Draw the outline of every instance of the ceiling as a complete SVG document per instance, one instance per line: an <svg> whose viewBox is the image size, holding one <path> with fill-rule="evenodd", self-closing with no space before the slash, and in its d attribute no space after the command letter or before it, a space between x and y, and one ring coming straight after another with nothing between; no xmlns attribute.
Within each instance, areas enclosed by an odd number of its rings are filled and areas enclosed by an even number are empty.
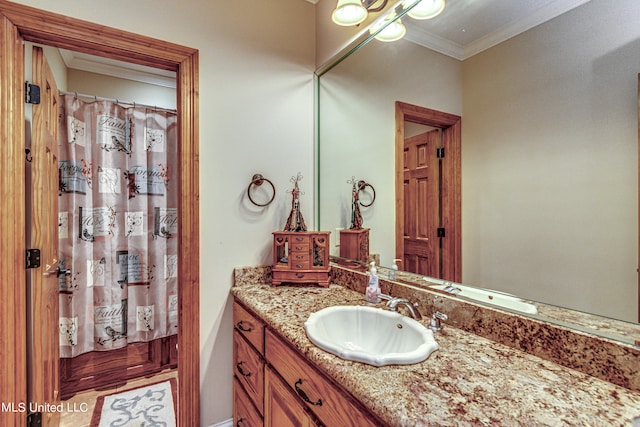
<svg viewBox="0 0 640 427"><path fill-rule="evenodd" d="M431 20L417 21L407 16L402 19L408 30L405 39L457 59L463 60L547 21L591 0L447 0L446 7L442 14ZM91 72L163 86L175 88L175 73L148 67L140 66L79 53L61 50L62 56L68 68ZM320 0L302 0L315 4Z"/></svg>

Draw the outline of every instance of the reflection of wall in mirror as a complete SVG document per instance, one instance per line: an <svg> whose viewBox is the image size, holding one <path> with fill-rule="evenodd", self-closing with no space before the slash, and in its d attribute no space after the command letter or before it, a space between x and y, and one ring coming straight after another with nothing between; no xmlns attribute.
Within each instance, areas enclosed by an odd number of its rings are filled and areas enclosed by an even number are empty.
<svg viewBox="0 0 640 427"><path fill-rule="evenodd" d="M403 41L391 44L369 43L321 79L320 133L321 137L320 218L322 228L346 227L349 195L345 180L353 174L375 184L379 197L365 222L371 229L371 252L380 253L383 265L390 265L394 255L394 162L394 102L398 100L462 116L462 202L463 282L505 291L528 298L626 320L637 321L637 196L637 75L640 70L640 28L632 17L640 16L640 4L634 0L595 0L462 62Z"/></svg>
<svg viewBox="0 0 640 427"><path fill-rule="evenodd" d="M637 24L640 3L633 0L595 0L465 61L463 69L463 277L465 282L474 283L559 305L631 321L637 321L638 180L637 77L640 65L640 28Z"/></svg>

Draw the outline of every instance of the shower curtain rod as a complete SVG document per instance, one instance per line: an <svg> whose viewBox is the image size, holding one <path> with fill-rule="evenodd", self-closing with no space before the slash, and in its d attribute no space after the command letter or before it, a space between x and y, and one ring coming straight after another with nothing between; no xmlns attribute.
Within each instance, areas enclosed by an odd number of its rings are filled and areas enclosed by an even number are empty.
<svg viewBox="0 0 640 427"><path fill-rule="evenodd" d="M105 101L114 102L117 104L126 104L135 107L137 106L151 109L164 111L176 113L177 109L173 109L133 102L125 101L115 98L116 99L111 98L99 97L99 96L83 94L75 92L63 91L58 91L62 95L73 95L76 97L92 99L96 101Z"/></svg>

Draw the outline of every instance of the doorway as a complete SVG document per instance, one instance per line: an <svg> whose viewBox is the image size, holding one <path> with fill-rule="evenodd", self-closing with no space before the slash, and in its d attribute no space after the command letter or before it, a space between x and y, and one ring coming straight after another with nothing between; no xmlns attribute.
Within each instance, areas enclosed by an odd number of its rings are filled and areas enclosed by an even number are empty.
<svg viewBox="0 0 640 427"><path fill-rule="evenodd" d="M396 258L403 260L402 269L420 274L432 274L439 278L460 282L462 277L461 268L461 120L459 116L397 101L396 106L395 170L396 212ZM407 123L429 127L430 131L408 138L404 135Z"/></svg>
<svg viewBox="0 0 640 427"><path fill-rule="evenodd" d="M198 150L198 50L79 20L6 1L0 0L0 50L3 59L0 72L0 139L9 143L0 145L1 170L12 172L4 174L0 182L6 214L0 219L0 244L3 254L0 260L0 290L1 300L0 321L14 328L4 328L0 340L0 352L7 357L0 370L0 394L3 402L27 402L26 299L24 287L17 285L26 281L25 264L26 243L23 231L25 227L24 184L25 163L24 94L24 58L23 41L29 41L177 72L178 80L178 178L180 183L178 209L180 241L178 245L178 274L180 281L178 288L178 381L178 425L199 425L199 331ZM0 424L22 426L26 424L26 414L19 411L0 413Z"/></svg>

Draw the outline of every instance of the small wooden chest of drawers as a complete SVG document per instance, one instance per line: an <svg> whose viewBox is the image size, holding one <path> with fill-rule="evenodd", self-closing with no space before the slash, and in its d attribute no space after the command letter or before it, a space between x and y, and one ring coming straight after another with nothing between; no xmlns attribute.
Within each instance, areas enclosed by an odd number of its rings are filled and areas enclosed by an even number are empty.
<svg viewBox="0 0 640 427"><path fill-rule="evenodd" d="M367 263L369 262L369 231L368 227L363 229L348 229L340 230L340 257L346 259L359 261Z"/></svg>
<svg viewBox="0 0 640 427"><path fill-rule="evenodd" d="M273 252L274 256L272 285L275 286L285 282L298 283L317 283L321 286L328 287L329 283L329 272L330 232L273 232Z"/></svg>

